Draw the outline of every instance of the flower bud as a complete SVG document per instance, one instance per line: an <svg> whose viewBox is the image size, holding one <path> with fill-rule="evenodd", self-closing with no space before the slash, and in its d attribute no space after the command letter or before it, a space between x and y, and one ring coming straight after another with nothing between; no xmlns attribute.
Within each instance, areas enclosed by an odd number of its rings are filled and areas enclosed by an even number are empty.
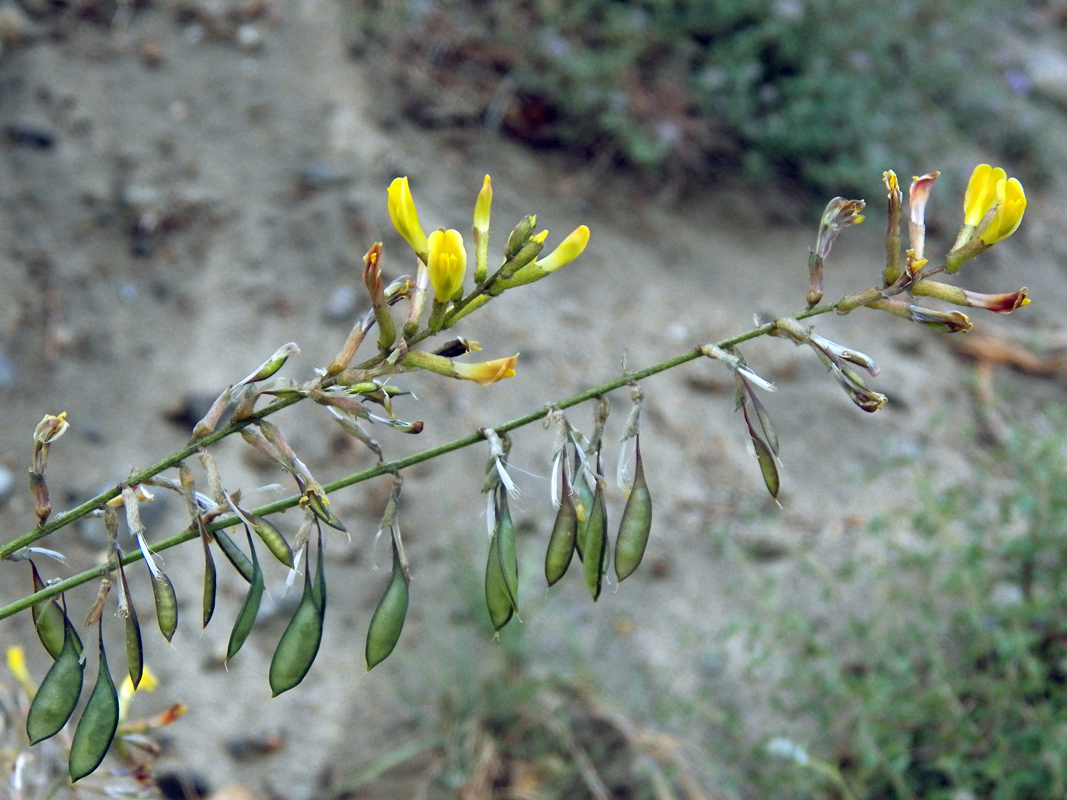
<svg viewBox="0 0 1067 800"><path fill-rule="evenodd" d="M389 187L387 192L388 200L388 211L395 228L408 243L421 260L426 261L428 249L427 238L420 224L413 198L411 194L407 177L395 179Z"/></svg>
<svg viewBox="0 0 1067 800"><path fill-rule="evenodd" d="M505 260L509 260L515 257L527 242L530 238L536 225L536 215L528 215L521 220L511 232L504 252Z"/></svg>
<svg viewBox="0 0 1067 800"><path fill-rule="evenodd" d="M486 175L475 206L472 233L475 249L475 269L474 278L475 284L479 284L486 279L488 270L488 253L490 230L490 212L492 197L492 192L490 176Z"/></svg>
<svg viewBox="0 0 1067 800"><path fill-rule="evenodd" d="M887 225L885 246L886 250L886 265L883 275L883 279L886 286L890 286L897 281L901 274L900 257L900 223L902 215L902 193L899 186L896 174L891 170L883 173L883 179L886 187L888 203L887 214Z"/></svg>

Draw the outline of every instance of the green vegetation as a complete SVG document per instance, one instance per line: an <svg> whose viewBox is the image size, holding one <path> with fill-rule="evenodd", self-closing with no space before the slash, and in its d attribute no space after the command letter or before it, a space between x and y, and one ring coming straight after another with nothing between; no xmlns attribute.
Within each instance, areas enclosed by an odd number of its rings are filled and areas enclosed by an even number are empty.
<svg viewBox="0 0 1067 800"><path fill-rule="evenodd" d="M846 558L835 575L819 577L823 603L814 614L791 611L787 602L775 611L774 624L759 629L769 660L780 664L782 679L776 691L777 704L805 732L764 742L751 771L752 780L778 797L977 799L1060 798L1067 790L1067 742L1062 735L1067 706L1067 451L1062 432L1016 432L1009 445L979 468L979 477L943 490L933 488L941 476L927 475L918 489L915 507L903 526L882 522L872 527L876 545Z"/></svg>
<svg viewBox="0 0 1067 800"><path fill-rule="evenodd" d="M1028 85L1006 39L1023 12L996 0L962 4L948 0L878 4L838 0L760 0L749 2L575 0L410 2L406 0L363 0L351 16L359 40L386 44L390 53L389 82L399 86L403 111L426 124L499 124L519 137L537 144L561 144L652 168L667 168L698 175L741 167L752 177L804 185L819 192L870 191L871 177L892 166L908 176L946 167L975 145L1010 162L1031 183L1049 166L1048 110L1028 96Z"/></svg>

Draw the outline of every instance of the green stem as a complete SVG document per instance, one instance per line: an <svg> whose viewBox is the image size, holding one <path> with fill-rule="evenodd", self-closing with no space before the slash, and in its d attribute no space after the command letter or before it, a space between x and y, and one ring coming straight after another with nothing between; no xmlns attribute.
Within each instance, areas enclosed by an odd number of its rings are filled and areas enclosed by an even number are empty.
<svg viewBox="0 0 1067 800"><path fill-rule="evenodd" d="M137 485L178 464L195 453L198 449L206 447L242 429L255 422L294 404L304 398L294 397L277 400L258 412L238 422L232 422L148 467L130 476L126 481L86 501L73 509L57 515L46 523L13 540L0 548L0 560L4 560L14 553L95 510L102 508L107 502L119 496L123 485Z"/></svg>
<svg viewBox="0 0 1067 800"><path fill-rule="evenodd" d="M553 407L567 409L632 383L679 366L703 356L699 347L674 357L623 375L552 404L545 405L527 414L493 427L497 433L506 433L543 419ZM484 439L483 433L477 432L430 449L349 475L323 486L328 493L412 466L478 443ZM228 425L171 455L154 465L133 475L125 482L129 485L140 483L187 458L199 448L209 445L260 419L291 405L304 398L294 397L276 401L251 417ZM0 550L1 559L96 509L120 494L121 489L116 487L55 518L51 522L16 539ZM0 620L105 574L110 567L105 563L49 585L40 591L0 608ZM776 323L770 322L739 335L716 342L719 348L728 348L776 331ZM191 527L152 545L153 552L161 552L195 538L200 534ZM253 509L252 513L261 517L286 510L299 504L300 494ZM234 514L216 520L206 527L210 533L237 525L241 522ZM823 305L794 314L792 319L800 320L834 311L834 305ZM133 551L122 559L124 566L142 559L140 551Z"/></svg>

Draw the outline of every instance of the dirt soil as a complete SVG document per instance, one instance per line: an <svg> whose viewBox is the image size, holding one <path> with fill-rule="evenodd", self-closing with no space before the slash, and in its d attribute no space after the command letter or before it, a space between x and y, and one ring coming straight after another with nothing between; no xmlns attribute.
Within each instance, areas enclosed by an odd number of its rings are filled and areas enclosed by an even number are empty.
<svg viewBox="0 0 1067 800"><path fill-rule="evenodd" d="M134 4L116 25L73 13L80 4L30 19L13 3L0 4L5 49L0 63L0 310L0 461L9 471L0 518L9 538L33 527L32 503L24 485L33 429L44 413L67 412L73 429L52 451L48 476L56 508L66 508L185 444L196 410L289 340L302 348L284 373L301 380L331 359L366 303L359 280L363 254L373 241L385 242L385 272L393 277L415 266L386 213L385 188L395 176L409 175L424 226L465 229L484 173L493 177L494 253L519 217L535 212L552 245L580 223L593 230L588 252L548 280L503 296L463 323L458 333L479 342L487 359L521 353L516 378L487 388L414 373L395 382L417 395L398 399L397 416L427 422L417 438L375 429L389 459L499 423L620 373L620 359L636 368L802 308L813 228L770 224L778 197L742 182L677 192L651 181L525 148L481 129L426 132L401 121L368 56L353 59L343 45L340 4L327 0L237 4L205 1ZM948 476L963 476L984 432L970 389L973 363L954 354L947 336L883 314L819 318L819 333L876 357L883 371L871 384L891 400L873 416L856 409L810 353L781 340L758 340L742 348L754 370L780 387L764 399L780 433L784 488L780 508L768 499L723 366L704 360L647 380L642 444L656 517L646 565L594 606L576 575L546 594L539 564L552 519L548 483L552 435L535 425L516 434L512 461L522 494L512 507L521 529L525 649L531 671L592 674L607 702L650 724L671 725L661 710L671 703L688 703L692 727L671 730L700 756L719 709L741 707L753 737L783 726L741 676L746 651L720 634L747 606L713 533L726 530L802 604L806 590L792 556L799 546L821 558L858 545L870 517L907 504L910 488L902 464L934 463ZM216 620L202 633L199 626L200 548L177 548L162 558L180 597L182 620L171 648L152 629L150 586L142 570L131 570L150 665L162 686L136 703L145 714L182 700L190 711L171 729L162 769L199 774L213 787L242 783L257 797L306 798L432 727L444 692L477 693L478 676L498 666L500 645L476 613L486 541L481 484L487 452L480 446L409 471L400 517L414 576L408 625L392 659L365 674L362 637L387 576L388 550L373 543L389 482L337 492L332 505L352 535L330 534L327 557L331 607L321 653L303 686L272 701L266 678L270 656L296 598L281 596L285 569L268 564L268 610L240 655L224 670L221 658L245 585L223 569ZM1011 317L973 316L980 330L1014 336L1034 348L1056 342L1067 300L1063 244L1055 245L1057 197L1032 195L1022 232L969 268L967 288L1003 292L1027 285L1035 302ZM305 403L274 418L322 483L372 465L373 456ZM883 189L871 175L869 222L844 236L830 260L826 293L830 299L879 281ZM1008 421L1031 421L1040 405L1062 395L1063 377L1032 377L998 366L993 393ZM42 542L67 554L71 565L41 564L48 577L64 576L102 558L102 525L93 519ZM246 491L285 478L236 440L216 448L226 487ZM26 644L38 679L48 669L27 614L0 622L0 642ZM144 510L151 540L183 529L180 499L162 496ZM0 565L0 602L12 602L30 587L25 563ZM612 398L609 464L630 403L623 391ZM726 796L713 765L694 763L709 796ZM95 585L67 598L78 619L95 594ZM589 408L568 415L577 428L589 429ZM299 521L289 512L277 524L290 535ZM609 513L617 520L623 495L614 488ZM933 231L934 252L954 234Z"/></svg>

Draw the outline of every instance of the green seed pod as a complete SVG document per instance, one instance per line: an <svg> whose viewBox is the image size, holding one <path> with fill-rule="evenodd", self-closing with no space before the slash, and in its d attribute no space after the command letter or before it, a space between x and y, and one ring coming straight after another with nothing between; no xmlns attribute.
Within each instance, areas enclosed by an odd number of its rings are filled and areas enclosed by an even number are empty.
<svg viewBox="0 0 1067 800"><path fill-rule="evenodd" d="M321 613L324 615L326 607L327 597L327 592L325 575L324 570L323 543L321 527L318 532L316 573L315 578L315 582L312 588L313 594Z"/></svg>
<svg viewBox="0 0 1067 800"><path fill-rule="evenodd" d="M603 575L606 571L608 550L607 531L607 515L604 500L603 481L598 479L596 491L594 493L585 534L585 557L583 563L583 571L586 584L594 600L598 601L602 588Z"/></svg>
<svg viewBox="0 0 1067 800"><path fill-rule="evenodd" d="M309 491L305 493L304 498L306 498L308 506L312 511L322 522L335 529L343 532L347 532L347 530L341 521L329 508L328 504L317 493Z"/></svg>
<svg viewBox="0 0 1067 800"><path fill-rule="evenodd" d="M236 619L229 639L226 658L227 662L235 656L242 646L253 628L260 605L265 586L260 564L252 541L251 533L246 530L250 548L253 572L251 583L242 607Z"/></svg>
<svg viewBox="0 0 1067 800"><path fill-rule="evenodd" d="M227 559L248 583L252 582L253 569L250 561L226 532L218 530L213 535Z"/></svg>
<svg viewBox="0 0 1067 800"><path fill-rule="evenodd" d="M562 498L547 549L545 563L545 576L549 586L554 586L565 574L574 555L578 521L566 472L562 469Z"/></svg>
<svg viewBox="0 0 1067 800"><path fill-rule="evenodd" d="M68 620L62 648L38 689L27 714L26 731L31 745L49 738L61 730L73 712L80 697L84 674L84 667L74 644L74 631Z"/></svg>
<svg viewBox="0 0 1067 800"><path fill-rule="evenodd" d="M31 609L31 616L42 644L53 659L57 658L63 647L65 634L68 628L73 636L76 650L80 655L82 648L82 643L76 631L70 625L63 610L53 598L36 604ZM30 561L33 583L33 589L35 593L44 589L45 585L31 559Z"/></svg>
<svg viewBox="0 0 1067 800"><path fill-rule="evenodd" d="M319 605L309 558L305 570L303 596L280 640L273 656L269 672L269 684L275 697L299 684L310 670L320 646L323 629L323 610ZM318 570L321 574L321 554Z"/></svg>
<svg viewBox="0 0 1067 800"><path fill-rule="evenodd" d="M575 473L577 477L574 487L581 505L582 513L577 514L575 549L580 561L584 559L585 541L595 493L589 488L588 483L578 468Z"/></svg>
<svg viewBox="0 0 1067 800"><path fill-rule="evenodd" d="M365 653L368 671L388 657L395 647L403 628L409 601L409 592L408 581L401 564L397 548L394 541L392 573L390 582L375 611L368 630Z"/></svg>
<svg viewBox="0 0 1067 800"><path fill-rule="evenodd" d="M485 592L487 607L493 627L497 631L501 630L510 620L514 612L514 606L506 585L499 554L499 538L495 532L490 542L485 577Z"/></svg>
<svg viewBox="0 0 1067 800"><path fill-rule="evenodd" d="M622 517L616 541L614 563L617 578L620 583L637 569L643 557L651 530L652 516L652 501L645 479L638 438L636 448L635 478Z"/></svg>
<svg viewBox="0 0 1067 800"><path fill-rule="evenodd" d="M176 594L170 579L160 571L157 576L153 574L152 584L157 616L157 622L160 630L164 637L170 642L176 630L178 622L178 611Z"/></svg>
<svg viewBox="0 0 1067 800"><path fill-rule="evenodd" d="M780 490L780 477L775 457L775 450L764 439L753 424L748 413L747 404L742 406L743 413L758 460L761 472L768 490L776 501Z"/></svg>
<svg viewBox="0 0 1067 800"><path fill-rule="evenodd" d="M118 724L119 708L117 692L108 668L102 637L102 620L100 626L98 674L96 683L83 711L73 737L69 758L69 772L73 783L93 772L103 760L115 736Z"/></svg>
<svg viewBox="0 0 1067 800"><path fill-rule="evenodd" d="M123 566L119 560L120 576L127 614L125 622L125 643L129 675L134 688L138 687L143 674L143 646L141 632L137 615L128 586Z"/></svg>
<svg viewBox="0 0 1067 800"><path fill-rule="evenodd" d="M267 546L273 555L284 565L290 569L294 566L292 550L284 537L273 524L265 519L242 511L254 531Z"/></svg>
<svg viewBox="0 0 1067 800"><path fill-rule="evenodd" d="M217 585L217 573L210 547L210 538L201 531L201 539L203 546L205 563L204 572L204 586L202 600L202 624L205 629L214 613L216 601Z"/></svg>
<svg viewBox="0 0 1067 800"><path fill-rule="evenodd" d="M514 525L511 518L508 503L508 496L506 492L500 492L500 506L497 517L497 531L496 535L500 568L506 590L514 611L518 613L519 609L518 596L518 577L517 556Z"/></svg>

